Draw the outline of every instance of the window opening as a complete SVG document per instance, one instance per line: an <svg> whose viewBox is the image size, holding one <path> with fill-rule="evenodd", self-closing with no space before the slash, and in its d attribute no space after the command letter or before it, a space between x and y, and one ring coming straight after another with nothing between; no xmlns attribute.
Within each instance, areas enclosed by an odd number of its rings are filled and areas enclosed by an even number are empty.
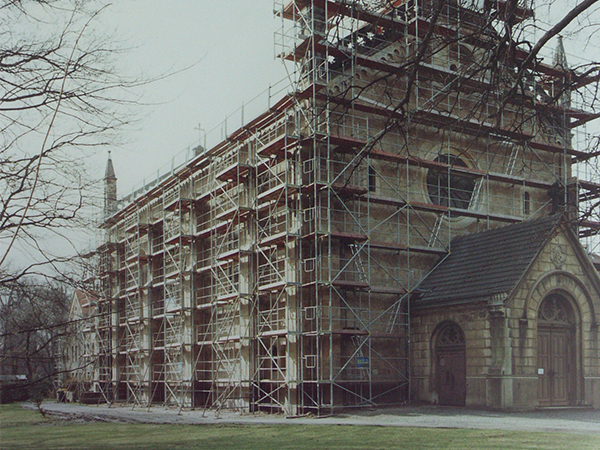
<svg viewBox="0 0 600 450"><path fill-rule="evenodd" d="M523 205L523 213L525 217L529 216L530 212L530 195L528 191L524 192Z"/></svg>
<svg viewBox="0 0 600 450"><path fill-rule="evenodd" d="M458 157L453 155L439 155L435 160L435 162L446 164L450 167L429 169L427 176L427 186L429 197L433 204L450 207L464 209L469 209L476 182L475 177L468 175L455 173L452 169L454 167L468 167L466 163Z"/></svg>
<svg viewBox="0 0 600 450"><path fill-rule="evenodd" d="M376 191L376 174L375 170L372 166L368 166L368 189L371 193L372 192Z"/></svg>

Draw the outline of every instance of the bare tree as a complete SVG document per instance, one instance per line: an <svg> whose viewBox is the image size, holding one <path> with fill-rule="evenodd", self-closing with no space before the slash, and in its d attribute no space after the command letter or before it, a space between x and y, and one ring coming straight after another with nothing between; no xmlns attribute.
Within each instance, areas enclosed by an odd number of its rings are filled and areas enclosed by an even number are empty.
<svg viewBox="0 0 600 450"><path fill-rule="evenodd" d="M125 90L135 84L118 75L113 64L118 49L99 30L95 23L102 11L101 3L75 0L6 0L0 2L0 37L0 157L0 284L14 281L27 274L43 272L47 275L78 250L70 243L74 231L85 224L86 215L81 213L97 202L94 178L87 175L84 161L92 149L113 142L117 130L128 121L120 108L130 97Z"/></svg>
<svg viewBox="0 0 600 450"><path fill-rule="evenodd" d="M121 129L130 119L126 111L131 97L129 89L137 86L137 80L125 79L115 68L116 57L121 51L117 43L104 34L99 21L105 7L102 1L62 0L0 0L0 321L0 367L4 371L16 371L24 377L27 395L39 402L50 390L57 371L55 359L59 344L68 334L79 329L68 324L68 311L73 287L82 285L81 268L90 265L89 255L81 255L75 238L88 230L96 232L91 213L102 204L97 177L88 176L85 160L99 148L115 142Z"/></svg>
<svg viewBox="0 0 600 450"><path fill-rule="evenodd" d="M12 397L3 400L30 398L40 407L42 401L52 390L56 374L58 349L68 332L67 320L69 305L69 297L64 288L56 284L35 285L32 281L23 278L18 281L0 285L0 373L7 388L12 391Z"/></svg>

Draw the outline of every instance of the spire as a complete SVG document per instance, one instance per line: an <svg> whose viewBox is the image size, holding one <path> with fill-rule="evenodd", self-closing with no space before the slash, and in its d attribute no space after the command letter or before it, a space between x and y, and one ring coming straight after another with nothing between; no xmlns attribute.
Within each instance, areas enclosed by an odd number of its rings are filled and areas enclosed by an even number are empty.
<svg viewBox="0 0 600 450"><path fill-rule="evenodd" d="M562 36L558 35L558 42L554 52L554 63L555 67L559 67L566 71L569 68L564 47L563 40Z"/></svg>
<svg viewBox="0 0 600 450"><path fill-rule="evenodd" d="M108 155L108 159L105 172L104 181L104 216L107 218L114 214L117 210L117 181L111 157L111 153L109 150Z"/></svg>
<svg viewBox="0 0 600 450"><path fill-rule="evenodd" d="M115 179L116 181L116 177L111 156L111 152L109 149L108 154L108 159L105 172L105 176L104 178L105 180L110 179Z"/></svg>
<svg viewBox="0 0 600 450"><path fill-rule="evenodd" d="M571 92L567 81L569 78L567 72L569 71L569 67L563 42L563 38L559 35L557 44L554 53L554 66L562 71L563 75L562 77L555 86L555 89L560 89L562 93L559 98L559 104L565 107L569 107L571 103Z"/></svg>

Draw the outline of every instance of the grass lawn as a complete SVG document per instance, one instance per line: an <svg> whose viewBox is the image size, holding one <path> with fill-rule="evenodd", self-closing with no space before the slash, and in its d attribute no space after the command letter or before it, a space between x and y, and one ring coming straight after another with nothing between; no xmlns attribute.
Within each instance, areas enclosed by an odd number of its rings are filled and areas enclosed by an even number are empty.
<svg viewBox="0 0 600 450"><path fill-rule="evenodd" d="M44 418L37 412L22 409L19 405L0 405L0 449L200 449L204 450L223 449L265 450L270 449L400 449L404 450L419 449L503 449L566 449L571 450L600 449L600 437L587 435L483 430L428 429L363 426L298 425L171 425L121 424L93 422L83 423Z"/></svg>

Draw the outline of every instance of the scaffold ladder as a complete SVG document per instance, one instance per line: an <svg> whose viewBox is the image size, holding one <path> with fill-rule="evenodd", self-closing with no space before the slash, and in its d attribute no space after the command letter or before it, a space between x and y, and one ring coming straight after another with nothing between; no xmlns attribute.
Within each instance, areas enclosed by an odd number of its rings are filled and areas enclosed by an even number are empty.
<svg viewBox="0 0 600 450"><path fill-rule="evenodd" d="M368 276L364 261L362 260L361 253L361 245L354 243L349 244L350 249L352 253L355 267L358 274L358 279L360 282L367 283L369 282Z"/></svg>

